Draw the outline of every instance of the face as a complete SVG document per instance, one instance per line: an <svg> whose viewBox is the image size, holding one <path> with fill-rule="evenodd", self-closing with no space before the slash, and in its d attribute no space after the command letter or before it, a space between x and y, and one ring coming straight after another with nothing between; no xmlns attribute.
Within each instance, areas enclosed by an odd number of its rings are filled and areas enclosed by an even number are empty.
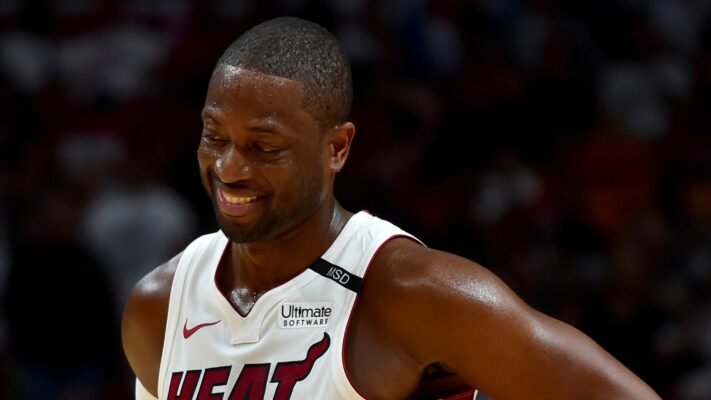
<svg viewBox="0 0 711 400"><path fill-rule="evenodd" d="M210 82L202 116L204 127L198 153L198 158L203 184L212 200L218 223L223 231L232 241L242 243L274 239L292 230L316 211L331 192L327 140L321 135L317 121L302 108L303 87L300 82L259 73L236 67L225 66L217 68Z"/></svg>

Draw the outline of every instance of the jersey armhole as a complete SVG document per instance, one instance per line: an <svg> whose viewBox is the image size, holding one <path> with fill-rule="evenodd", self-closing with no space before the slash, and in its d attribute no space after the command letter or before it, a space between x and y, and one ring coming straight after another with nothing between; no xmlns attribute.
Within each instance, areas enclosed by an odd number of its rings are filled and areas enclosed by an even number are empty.
<svg viewBox="0 0 711 400"><path fill-rule="evenodd" d="M184 251L179 261L174 274L169 297L168 309L166 319L166 325L159 369L157 392L159 398L164 398L163 394L165 380L171 360L172 350L178 325L178 317L180 313L181 304L186 277L188 273L189 262L193 257L198 249L204 241L205 235L191 243Z"/></svg>
<svg viewBox="0 0 711 400"><path fill-rule="evenodd" d="M138 378L136 378L135 381L135 399L138 400L159 400L151 394L142 384Z"/></svg>
<svg viewBox="0 0 711 400"><path fill-rule="evenodd" d="M351 293L354 298L350 304L350 308L348 317L343 328L339 330L339 357L340 371L337 371L346 379L341 380L338 376L334 377L340 392L348 398L353 398L357 396L362 399L368 399L355 384L347 368L346 361L346 347L345 343L350 326L353 313L360 299L360 293ZM419 239L408 233L396 227L394 232L390 232L380 243L370 256L367 264L362 272L363 283L365 282L368 273L375 259L383 248L390 242L395 239L403 238L411 240L418 244L425 245Z"/></svg>

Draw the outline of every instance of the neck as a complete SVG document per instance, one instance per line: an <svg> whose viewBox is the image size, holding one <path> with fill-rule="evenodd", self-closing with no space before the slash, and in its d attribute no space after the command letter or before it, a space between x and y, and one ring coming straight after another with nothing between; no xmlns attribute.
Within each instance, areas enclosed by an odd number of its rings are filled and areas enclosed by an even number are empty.
<svg viewBox="0 0 711 400"><path fill-rule="evenodd" d="M327 250L339 234L352 214L344 209L332 198L295 229L276 239L267 242L249 243L231 243L227 259L228 263L222 267L224 280L217 278L225 285L220 285L224 292L249 291L256 297L298 275Z"/></svg>

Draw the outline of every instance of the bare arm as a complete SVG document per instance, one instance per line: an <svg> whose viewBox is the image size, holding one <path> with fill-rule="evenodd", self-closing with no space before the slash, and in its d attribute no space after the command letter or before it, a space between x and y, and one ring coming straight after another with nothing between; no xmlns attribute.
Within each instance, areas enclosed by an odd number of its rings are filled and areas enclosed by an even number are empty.
<svg viewBox="0 0 711 400"><path fill-rule="evenodd" d="M393 306L387 310L396 339L421 366L443 364L456 372L459 378L499 400L529 398L554 399L660 399L653 390L587 336L573 327L536 311L529 307L500 280L486 269L468 260L453 255L424 248L407 240L392 242L386 258L387 268L380 268L380 282L390 282L389 300Z"/></svg>
<svg viewBox="0 0 711 400"><path fill-rule="evenodd" d="M131 367L139 381L150 394L157 397L158 377L164 337L170 292L173 278L181 253L166 263L155 269L138 282L130 294L125 307L122 324L122 340L124 352Z"/></svg>

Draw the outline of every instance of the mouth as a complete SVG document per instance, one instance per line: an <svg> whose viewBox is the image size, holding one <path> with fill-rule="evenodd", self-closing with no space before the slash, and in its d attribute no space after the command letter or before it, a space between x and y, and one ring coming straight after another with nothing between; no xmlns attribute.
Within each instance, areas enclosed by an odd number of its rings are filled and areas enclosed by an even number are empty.
<svg viewBox="0 0 711 400"><path fill-rule="evenodd" d="M236 217L240 217L249 214L258 204L260 196L254 195L241 195L225 193L221 188L217 188L217 202L220 209L225 214Z"/></svg>
<svg viewBox="0 0 711 400"><path fill-rule="evenodd" d="M241 196L235 196L229 195L225 193L218 189L220 193L225 201L231 204L238 205L244 205L252 202L256 200L258 196L247 196L249 197Z"/></svg>

